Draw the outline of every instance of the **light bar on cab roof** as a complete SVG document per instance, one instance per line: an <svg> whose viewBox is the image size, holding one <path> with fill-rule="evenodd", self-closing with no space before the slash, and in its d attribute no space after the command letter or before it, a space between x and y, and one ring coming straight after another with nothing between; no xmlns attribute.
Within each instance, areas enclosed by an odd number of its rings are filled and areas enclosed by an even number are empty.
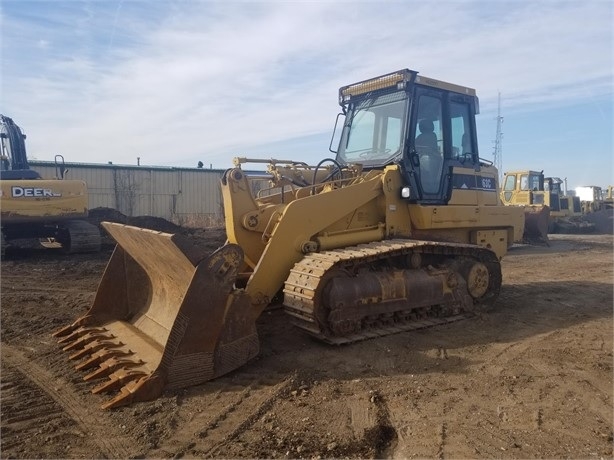
<svg viewBox="0 0 614 460"><path fill-rule="evenodd" d="M412 75L418 73L407 69L406 69L377 77L357 83L346 86L341 88L339 96L341 104L350 100L352 96L355 96L382 89L393 87L400 89L405 87L406 82L410 80Z"/></svg>
<svg viewBox="0 0 614 460"><path fill-rule="evenodd" d="M353 98L353 97L371 92L389 88L402 89L406 88L409 82L413 81L417 84L445 90L471 96L475 99L476 113L479 113L478 102L475 89L442 81L422 76L418 76L418 72L408 69L403 69L398 71L342 87L339 89L339 102L342 106Z"/></svg>

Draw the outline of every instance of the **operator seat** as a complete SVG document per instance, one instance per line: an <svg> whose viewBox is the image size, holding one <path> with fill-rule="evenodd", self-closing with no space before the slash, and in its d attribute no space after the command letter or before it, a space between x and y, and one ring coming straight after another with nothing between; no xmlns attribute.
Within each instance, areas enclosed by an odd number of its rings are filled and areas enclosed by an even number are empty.
<svg viewBox="0 0 614 460"><path fill-rule="evenodd" d="M438 153L437 138L436 134L434 132L434 125L432 121L428 119L422 119L419 123L418 128L420 133L415 140L415 145L416 151L420 154L434 155Z"/></svg>

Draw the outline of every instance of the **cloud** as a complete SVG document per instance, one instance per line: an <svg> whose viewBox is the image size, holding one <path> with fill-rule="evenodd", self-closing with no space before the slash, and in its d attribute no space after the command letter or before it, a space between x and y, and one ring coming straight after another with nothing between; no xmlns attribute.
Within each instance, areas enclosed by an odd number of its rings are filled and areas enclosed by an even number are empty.
<svg viewBox="0 0 614 460"><path fill-rule="evenodd" d="M612 97L611 5L607 2L444 2L439 4L360 2L53 2L54 8L45 3L27 1L9 3L3 13L3 109L28 131L29 149L41 159L62 152L68 161L134 163L138 155L146 164L194 165L197 160L219 167L229 166L232 155L260 150L264 146L319 134L328 140L337 110L337 87L408 66L432 77L477 88L483 112L495 113L497 92L504 92L509 110L532 110L536 107L563 106L585 98ZM297 151L288 156L300 159L305 152Z"/></svg>

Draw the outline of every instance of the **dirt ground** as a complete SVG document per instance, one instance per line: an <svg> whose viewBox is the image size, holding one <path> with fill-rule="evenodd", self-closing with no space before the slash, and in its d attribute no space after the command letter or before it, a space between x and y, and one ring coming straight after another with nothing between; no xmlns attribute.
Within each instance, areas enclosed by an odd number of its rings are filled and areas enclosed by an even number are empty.
<svg viewBox="0 0 614 460"><path fill-rule="evenodd" d="M104 412L98 408L106 397L95 395L50 334L87 310L112 249L107 245L101 254L66 256L52 250L27 249L10 253L1 265L1 458L12 458L584 458L612 458L613 431L613 236L609 235L553 235L550 247L518 246L502 260L504 284L495 309L468 320L339 347L325 345L290 327L282 310L266 311L259 323L261 354L247 365L213 382L169 393L154 401ZM213 249L224 240L222 231L209 231L194 236Z"/></svg>

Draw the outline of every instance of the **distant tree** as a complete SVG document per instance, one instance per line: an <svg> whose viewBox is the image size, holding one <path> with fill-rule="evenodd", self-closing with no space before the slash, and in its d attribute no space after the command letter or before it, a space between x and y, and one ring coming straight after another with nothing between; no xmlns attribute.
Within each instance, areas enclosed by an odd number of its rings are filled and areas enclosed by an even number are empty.
<svg viewBox="0 0 614 460"><path fill-rule="evenodd" d="M202 161L198 161L197 167L199 168L203 168L204 165Z"/></svg>

